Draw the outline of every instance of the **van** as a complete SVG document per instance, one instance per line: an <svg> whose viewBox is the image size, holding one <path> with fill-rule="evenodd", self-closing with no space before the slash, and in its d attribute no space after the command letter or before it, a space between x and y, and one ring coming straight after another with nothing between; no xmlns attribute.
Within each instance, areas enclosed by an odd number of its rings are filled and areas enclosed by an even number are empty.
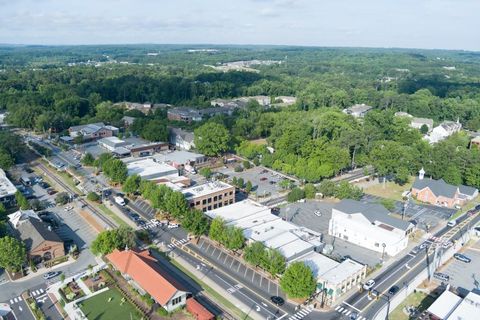
<svg viewBox="0 0 480 320"><path fill-rule="evenodd" d="M437 272L435 272L433 276L436 279L444 282L448 282L449 280L449 275L443 273Z"/></svg>
<svg viewBox="0 0 480 320"><path fill-rule="evenodd" d="M452 220L448 222L447 225L449 227L454 227L456 224L456 220Z"/></svg>

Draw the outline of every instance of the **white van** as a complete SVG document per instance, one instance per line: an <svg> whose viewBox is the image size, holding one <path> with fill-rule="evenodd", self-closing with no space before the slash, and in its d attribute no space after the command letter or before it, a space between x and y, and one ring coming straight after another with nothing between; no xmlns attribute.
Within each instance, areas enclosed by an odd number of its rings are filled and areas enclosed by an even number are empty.
<svg viewBox="0 0 480 320"><path fill-rule="evenodd" d="M114 197L115 202L121 206L125 206L125 202L123 198L118 196Z"/></svg>
<svg viewBox="0 0 480 320"><path fill-rule="evenodd" d="M456 224L456 220L452 220L448 222L447 225L449 227L454 227Z"/></svg>

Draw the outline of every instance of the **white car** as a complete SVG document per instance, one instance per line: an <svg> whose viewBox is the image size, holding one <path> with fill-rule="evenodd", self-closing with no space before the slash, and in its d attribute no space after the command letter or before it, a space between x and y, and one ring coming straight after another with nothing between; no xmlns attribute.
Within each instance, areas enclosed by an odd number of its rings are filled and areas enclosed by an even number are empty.
<svg viewBox="0 0 480 320"><path fill-rule="evenodd" d="M170 224L166 227L169 229L172 229L180 227L179 226L179 224Z"/></svg>
<svg viewBox="0 0 480 320"><path fill-rule="evenodd" d="M319 217L321 217L322 214L321 213L319 210L317 210L314 212L314 216L315 215Z"/></svg>
<svg viewBox="0 0 480 320"><path fill-rule="evenodd" d="M363 286L363 289L368 291L369 290L370 290L374 287L375 283L376 282L372 279L368 280Z"/></svg>

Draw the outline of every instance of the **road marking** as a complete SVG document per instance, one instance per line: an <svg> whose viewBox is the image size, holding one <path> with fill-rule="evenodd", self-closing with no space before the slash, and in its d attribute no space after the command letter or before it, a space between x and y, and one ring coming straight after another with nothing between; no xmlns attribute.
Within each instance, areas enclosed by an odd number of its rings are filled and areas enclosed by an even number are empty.
<svg viewBox="0 0 480 320"><path fill-rule="evenodd" d="M335 309L335 311L338 311L341 307L338 305Z"/></svg>
<svg viewBox="0 0 480 320"><path fill-rule="evenodd" d="M350 309L348 312L347 310L347 313L344 314L348 316L351 312Z"/></svg>
<svg viewBox="0 0 480 320"><path fill-rule="evenodd" d="M20 305L18 308L21 313L23 310L23 309Z"/></svg>
<svg viewBox="0 0 480 320"><path fill-rule="evenodd" d="M360 309L357 308L352 305L351 305L348 303L344 301L343 304L344 304L354 309L359 312L360 312Z"/></svg>
<svg viewBox="0 0 480 320"><path fill-rule="evenodd" d="M348 309L344 309L346 310L343 310L342 314L347 314L345 313L349 310Z"/></svg>
<svg viewBox="0 0 480 320"><path fill-rule="evenodd" d="M11 298L10 300L10 304L13 304L14 302Z"/></svg>

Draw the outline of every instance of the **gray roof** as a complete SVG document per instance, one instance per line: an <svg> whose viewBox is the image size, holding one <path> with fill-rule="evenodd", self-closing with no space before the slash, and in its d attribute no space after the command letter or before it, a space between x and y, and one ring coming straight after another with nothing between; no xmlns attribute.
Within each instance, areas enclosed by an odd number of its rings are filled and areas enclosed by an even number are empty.
<svg viewBox="0 0 480 320"><path fill-rule="evenodd" d="M468 186L462 185L460 185L459 188L459 192L462 194L470 196L474 196L475 194L478 190L476 188Z"/></svg>
<svg viewBox="0 0 480 320"><path fill-rule="evenodd" d="M424 124L428 126L433 127L434 121L433 123L433 119L425 118L418 118L416 117L411 120L411 123L420 124Z"/></svg>
<svg viewBox="0 0 480 320"><path fill-rule="evenodd" d="M74 126L70 127L70 131L75 132L82 131L82 133L86 134L90 134L96 132L102 128L106 126L105 125L103 122L97 122L99 123L95 123L83 125Z"/></svg>
<svg viewBox="0 0 480 320"><path fill-rule="evenodd" d="M457 187L453 185L447 183L442 179L439 180L423 178L425 179L420 179L417 177L412 187L416 189L421 190L428 187L434 195L438 196L442 196L450 198L454 198L457 191Z"/></svg>
<svg viewBox="0 0 480 320"><path fill-rule="evenodd" d="M34 249L43 243L44 241L63 242L59 237L54 231L48 229L44 223L34 218L29 218L29 219L22 221L17 227L20 237L24 242L28 250Z"/></svg>
<svg viewBox="0 0 480 320"><path fill-rule="evenodd" d="M370 203L366 203L355 200L349 199L344 199L338 203L333 208L347 214L361 214L366 217L369 221L373 223L377 221L384 224L389 225L397 229L406 230L410 228L411 224L410 222L406 221L390 216L390 212L383 206L379 204Z"/></svg>
<svg viewBox="0 0 480 320"><path fill-rule="evenodd" d="M194 133L177 128L171 127L170 129L169 127L169 132L170 136L176 135L174 136L179 136L185 141L190 142L190 143L194 141ZM171 140L173 140L172 138Z"/></svg>

